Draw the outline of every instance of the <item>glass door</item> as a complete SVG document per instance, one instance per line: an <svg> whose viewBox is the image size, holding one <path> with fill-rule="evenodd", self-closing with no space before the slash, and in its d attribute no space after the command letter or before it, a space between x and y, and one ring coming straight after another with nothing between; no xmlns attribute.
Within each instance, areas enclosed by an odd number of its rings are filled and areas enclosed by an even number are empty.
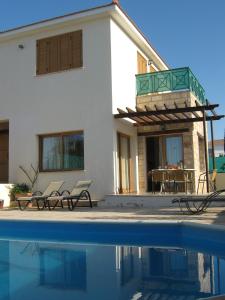
<svg viewBox="0 0 225 300"><path fill-rule="evenodd" d="M9 135L8 131L3 131L1 132L0 133L0 183L7 183L8 181L8 166L9 162L8 160L9 142Z"/></svg>
<svg viewBox="0 0 225 300"><path fill-rule="evenodd" d="M119 175L119 193L129 193L130 191L130 137L120 133L118 133L118 155Z"/></svg>
<svg viewBox="0 0 225 300"><path fill-rule="evenodd" d="M183 164L183 145L182 136L171 136L165 138L166 152L166 165L172 167L176 167L182 164Z"/></svg>

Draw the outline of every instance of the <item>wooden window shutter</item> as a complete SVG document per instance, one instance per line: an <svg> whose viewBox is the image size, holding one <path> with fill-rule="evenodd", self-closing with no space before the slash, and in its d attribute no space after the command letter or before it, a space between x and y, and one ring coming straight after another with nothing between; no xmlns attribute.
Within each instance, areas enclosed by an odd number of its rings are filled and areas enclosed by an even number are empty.
<svg viewBox="0 0 225 300"><path fill-rule="evenodd" d="M49 72L57 72L59 69L59 37L56 36L56 37L51 38L49 41L48 47L49 53Z"/></svg>
<svg viewBox="0 0 225 300"><path fill-rule="evenodd" d="M42 39L44 40L39 40L36 45L37 47L37 68L36 72L38 75L41 74L45 74L49 72L49 62L48 57L49 59L48 46L48 39Z"/></svg>
<svg viewBox="0 0 225 300"><path fill-rule="evenodd" d="M70 37L71 47L72 58L71 65L72 63L72 68L79 68L83 66L83 46L82 35L82 31L80 30L72 33L71 33Z"/></svg>
<svg viewBox="0 0 225 300"><path fill-rule="evenodd" d="M59 37L59 51L60 61L60 65L59 69L62 70L66 70L72 68L70 67L69 58L70 53L69 40L69 34L64 34Z"/></svg>
<svg viewBox="0 0 225 300"><path fill-rule="evenodd" d="M138 74L148 73L147 72L147 60L138 52L137 51L137 55L138 69Z"/></svg>
<svg viewBox="0 0 225 300"><path fill-rule="evenodd" d="M45 74L60 71L66 70L74 68L78 68L83 66L83 60L82 37L82 30L78 31L64 34L48 38L42 39L37 41L37 60L36 64L37 68L36 71L37 75Z"/></svg>

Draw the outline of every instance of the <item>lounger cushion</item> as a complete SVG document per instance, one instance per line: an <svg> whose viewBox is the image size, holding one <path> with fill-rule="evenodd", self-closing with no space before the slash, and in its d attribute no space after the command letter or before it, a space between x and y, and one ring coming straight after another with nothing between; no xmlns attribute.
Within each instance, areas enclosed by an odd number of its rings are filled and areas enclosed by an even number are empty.
<svg viewBox="0 0 225 300"><path fill-rule="evenodd" d="M32 201L33 197L20 197L16 199L18 200L16 201Z"/></svg>
<svg viewBox="0 0 225 300"><path fill-rule="evenodd" d="M17 201L31 201L37 199L42 199L46 197L42 195L38 196L40 195L36 196L28 197L21 197L17 198Z"/></svg>
<svg viewBox="0 0 225 300"><path fill-rule="evenodd" d="M52 197L48 197L47 200L50 201L60 201L64 199L66 197L62 196L50 196Z"/></svg>

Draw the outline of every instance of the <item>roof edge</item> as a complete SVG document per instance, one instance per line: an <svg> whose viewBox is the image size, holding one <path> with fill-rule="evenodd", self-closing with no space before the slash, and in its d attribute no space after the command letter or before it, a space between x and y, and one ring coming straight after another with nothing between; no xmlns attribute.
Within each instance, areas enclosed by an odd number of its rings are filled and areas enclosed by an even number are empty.
<svg viewBox="0 0 225 300"><path fill-rule="evenodd" d="M152 43L150 41L145 35L135 22L125 11L121 6L121 5L116 4L118 5L115 5L122 13L127 19L138 33L148 45L161 62L166 68L170 69L169 65L165 62L165 61L159 54L155 47L153 47Z"/></svg>
<svg viewBox="0 0 225 300"><path fill-rule="evenodd" d="M127 20L133 28L133 31L137 31L135 32L140 35L140 36L143 40L154 53L154 54L161 62L165 67L169 69L168 65L164 60L158 53L156 49L154 48L149 40L144 34L141 30L128 14L124 11L120 4L113 1L111 2L106 4L74 12L63 15L57 16L52 18L46 19L21 26L9 29L4 31L0 31L0 40L2 36L2 38L21 33L20 31L26 30L29 31L35 30L36 28L31 28L40 25L47 26L51 26L51 21L56 21L61 19L65 19L75 16L73 17L78 16L83 14L88 13L94 12L100 10L100 14L101 13L101 9L103 10L109 8L113 8L122 14ZM67 21L66 19L65 22Z"/></svg>
<svg viewBox="0 0 225 300"><path fill-rule="evenodd" d="M4 31L0 31L0 36L5 34L8 33L14 32L19 30L37 25L42 24L56 20L63 18L65 18L78 15L84 13L89 12L100 9L105 8L112 6L116 6L115 5L121 8L120 6L112 2L104 5L93 7L94 8L85 9L78 11L77 11L63 15L58 16L42 20L38 21L25 25L19 26L14 28L8 29Z"/></svg>

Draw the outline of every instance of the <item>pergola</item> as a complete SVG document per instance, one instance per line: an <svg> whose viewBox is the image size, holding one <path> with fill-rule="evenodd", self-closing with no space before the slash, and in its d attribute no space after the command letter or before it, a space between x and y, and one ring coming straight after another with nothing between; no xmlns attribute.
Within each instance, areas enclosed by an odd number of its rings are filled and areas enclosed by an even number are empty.
<svg viewBox="0 0 225 300"><path fill-rule="evenodd" d="M144 109L136 106L136 111L126 106L126 111L118 108L118 114L113 115L117 119L129 119L134 122L134 126L138 127L143 126L150 126L172 124L179 124L199 122L203 123L205 159L206 170L206 174L207 192L209 192L209 176L208 155L206 123L208 121L210 121L211 133L212 144L213 166L214 170L215 168L214 139L213 128L213 121L219 120L225 117L223 115L219 115L215 112L215 108L219 107L219 104L210 104L207 99L204 105L200 105L196 100L194 106L188 105L187 101L182 104L174 102L174 105L169 107L164 103L162 108L155 105L153 109L146 105ZM167 130L167 134L173 133L173 130ZM159 134L162 132L151 132L151 134ZM141 133L138 135L149 135L149 133Z"/></svg>

